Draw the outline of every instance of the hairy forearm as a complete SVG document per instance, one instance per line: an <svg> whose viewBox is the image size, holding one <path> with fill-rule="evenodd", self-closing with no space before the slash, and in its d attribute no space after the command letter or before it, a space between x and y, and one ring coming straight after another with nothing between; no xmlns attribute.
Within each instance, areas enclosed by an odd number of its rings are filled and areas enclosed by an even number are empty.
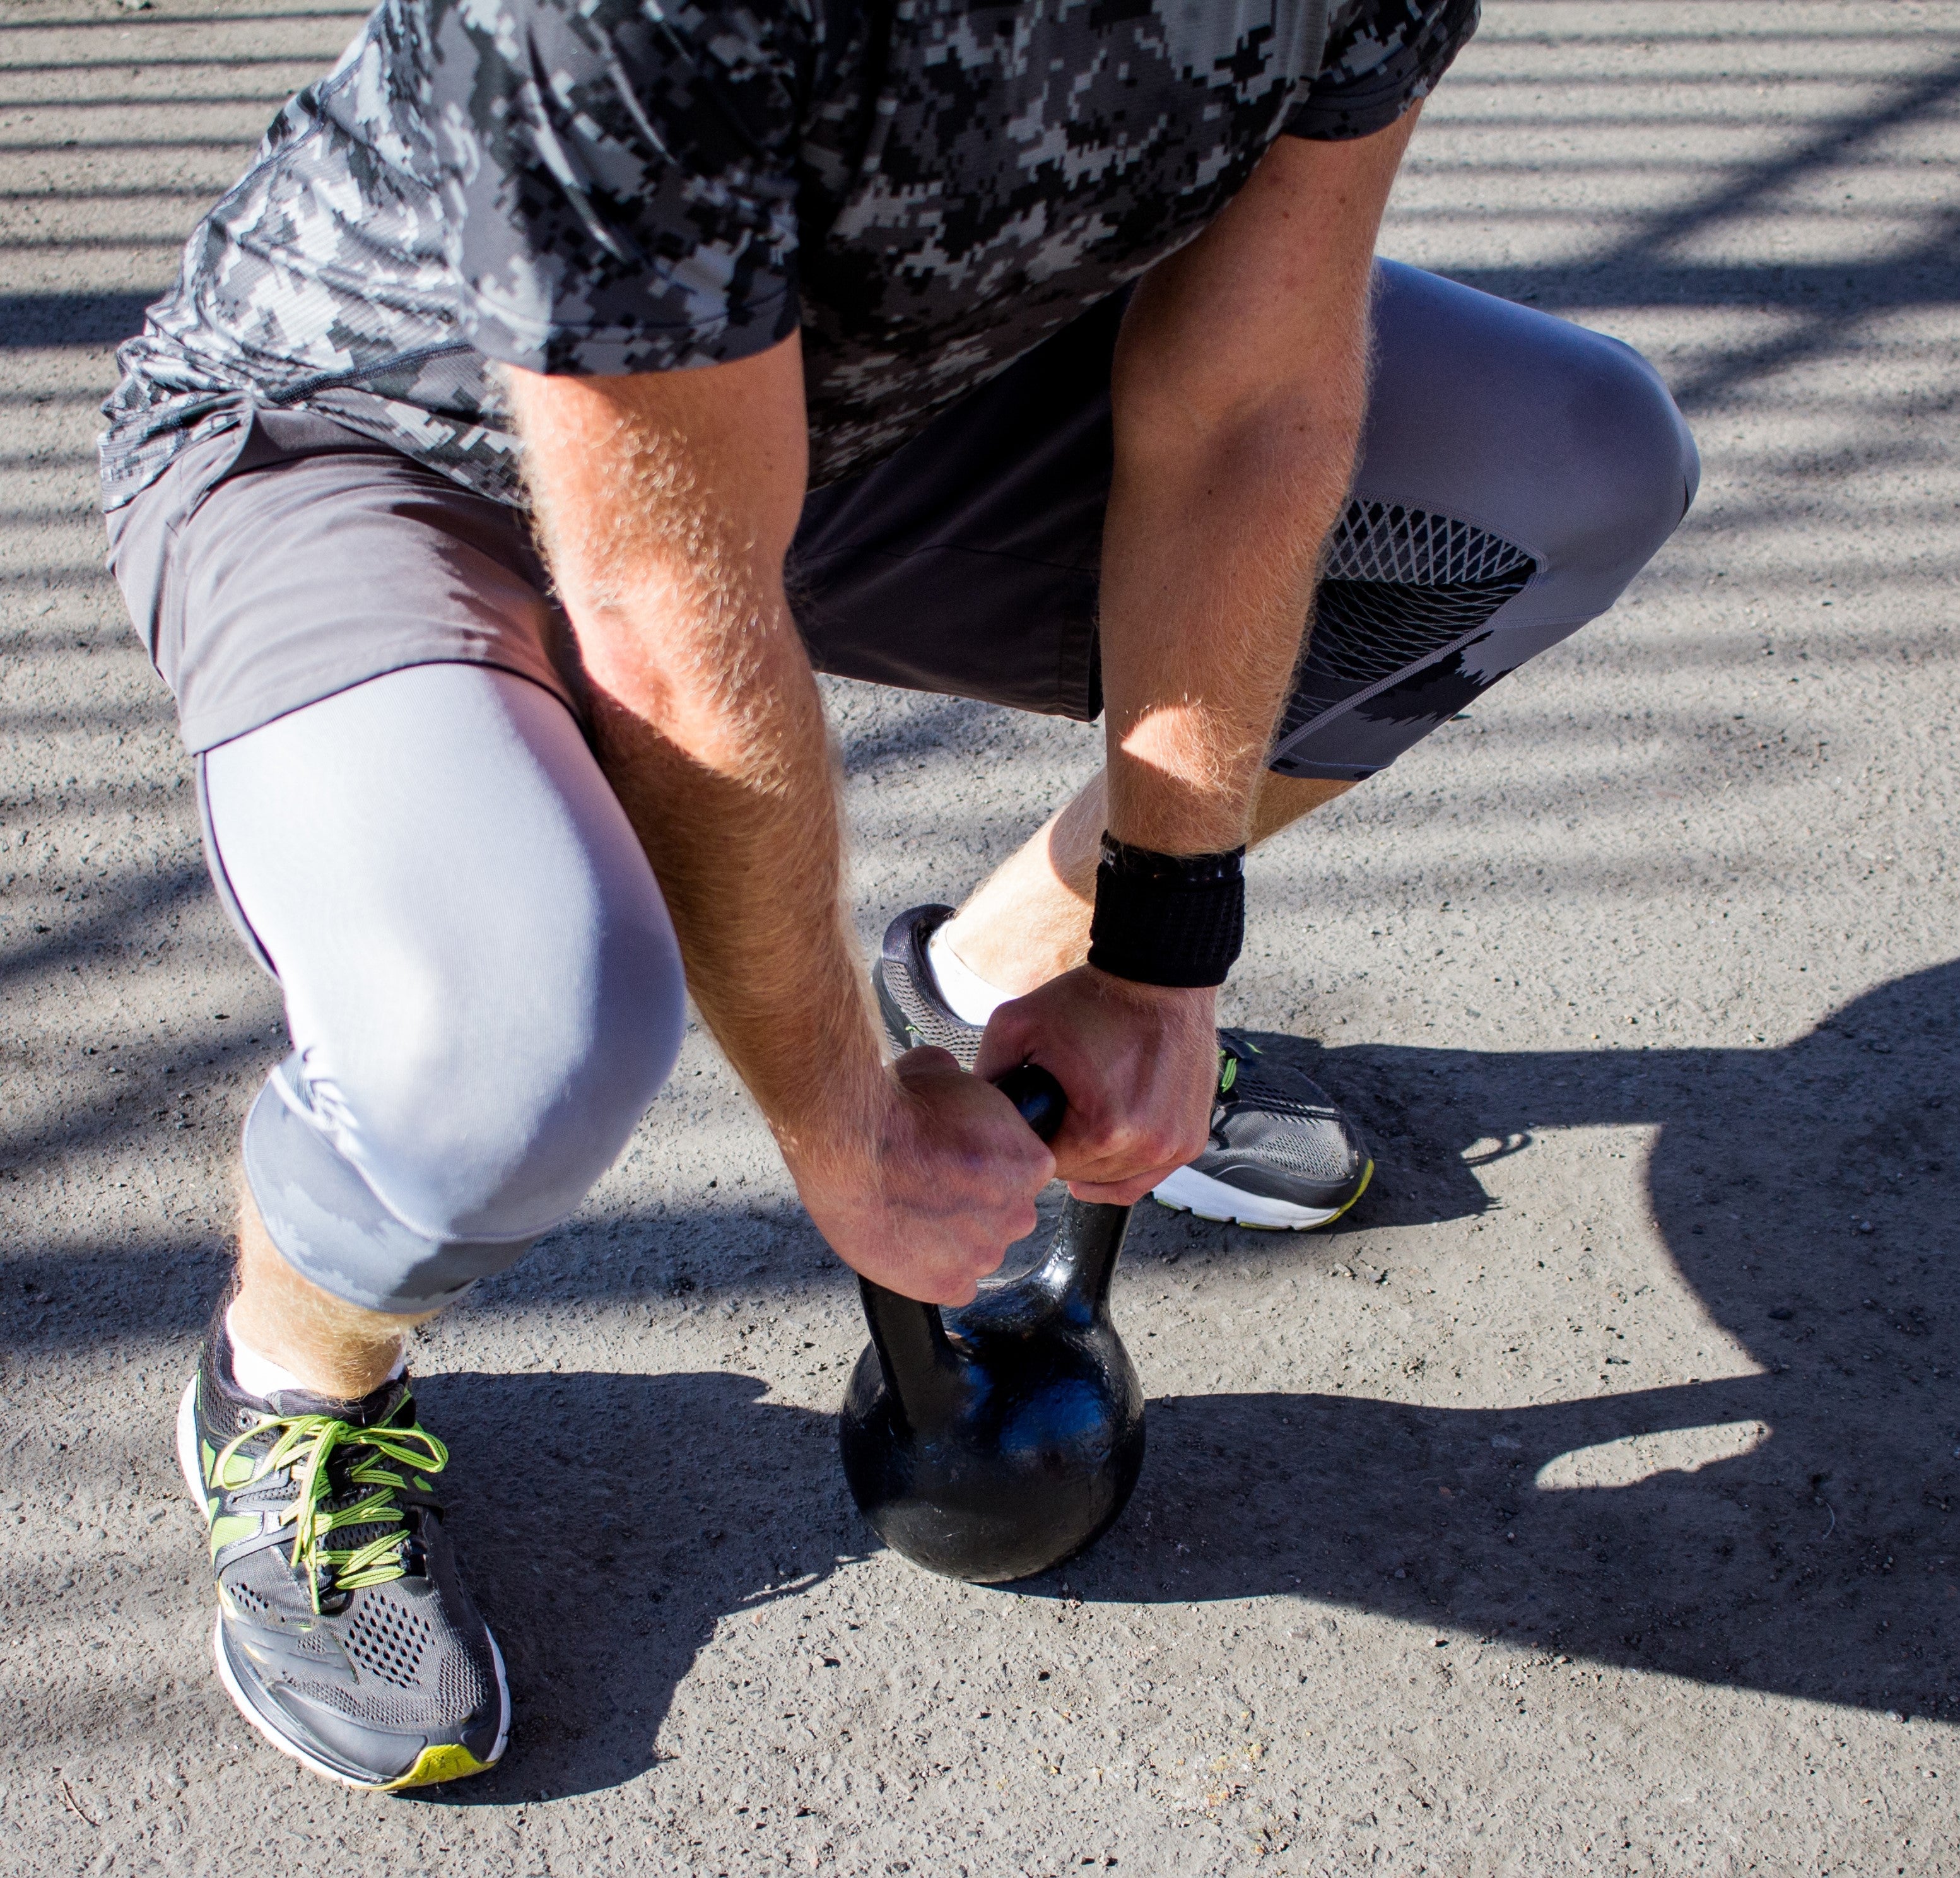
<svg viewBox="0 0 1960 1878"><path fill-rule="evenodd" d="M754 762L719 762L667 730L629 688L596 683L593 715L601 764L641 839L668 902L697 1007L787 1148L848 1120L851 1109L870 1105L880 1065L855 948L843 918L841 823L816 691L806 666L757 675L780 681L775 697L755 708L743 738L768 747Z"/></svg>
<svg viewBox="0 0 1960 1878"><path fill-rule="evenodd" d="M1303 641L1322 544L1339 514L1353 469L1365 406L1372 256L1380 216L1416 113L1353 142L1315 145L1282 137L1217 222L1141 282L1125 320L1112 382L1115 468L1103 550L1102 635L1108 715L1109 824L1119 837L1170 851L1203 852L1235 845L1248 834L1249 805Z"/></svg>
<svg viewBox="0 0 1960 1878"><path fill-rule="evenodd" d="M784 594L783 566L803 500L808 436L797 339L705 370L591 380L510 375L540 533L586 669L600 759L663 887L697 1006L768 1119L811 1218L838 1253L864 1276L931 1302L966 1303L1007 1244L1032 1230L1035 1196L1055 1163L1001 1094L962 1072L945 1052L912 1051L886 1071L842 900L843 853L836 777L815 681Z"/></svg>
<svg viewBox="0 0 1960 1878"><path fill-rule="evenodd" d="M1357 355L1341 375L1352 384L1322 386L1312 398L1281 396L1245 418L1204 434L1120 453L1105 529L1101 628L1108 716L1109 826L1121 839L1170 852L1203 852L1233 847L1247 839L1252 796L1298 657L1322 546L1343 505L1360 419L1362 364Z"/></svg>
<svg viewBox="0 0 1960 1878"><path fill-rule="evenodd" d="M653 865L673 918L697 1007L787 1147L817 1129L848 1126L859 1106L874 1106L881 1061L842 905L842 839L833 764L816 685L787 603L780 571L800 487L800 463L783 465L781 500L756 504L752 475L732 492L714 457L637 413L611 431L570 402L585 394L560 389L550 399L520 397L541 534L576 635L590 686L600 759Z"/></svg>

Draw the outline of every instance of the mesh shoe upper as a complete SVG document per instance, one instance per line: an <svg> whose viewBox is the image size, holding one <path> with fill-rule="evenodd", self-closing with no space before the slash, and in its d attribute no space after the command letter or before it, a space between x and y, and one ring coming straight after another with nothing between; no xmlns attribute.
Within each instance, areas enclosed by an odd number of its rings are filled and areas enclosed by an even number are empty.
<svg viewBox="0 0 1960 1878"><path fill-rule="evenodd" d="M1316 1208L1342 1207L1357 1195L1372 1166L1357 1132L1332 1100L1304 1074L1265 1058L1241 1032L1220 1032L1221 1071L1219 1098L1213 1113L1210 1146L1190 1164L1198 1172L1248 1192Z"/></svg>
<svg viewBox="0 0 1960 1878"><path fill-rule="evenodd" d="M415 1785L480 1770L500 1752L509 1708L494 1643L458 1577L432 1480L447 1459L441 1443L418 1427L406 1377L352 1404L286 1393L266 1401L246 1395L232 1381L222 1317L210 1335L186 1406L190 1424L180 1431L181 1458L200 1482L221 1608L218 1647L228 1687L253 1724L318 1770L360 1786Z"/></svg>
<svg viewBox="0 0 1960 1878"><path fill-rule="evenodd" d="M943 1001L925 950L932 934L953 914L953 908L930 904L899 915L887 928L880 957L873 969L873 983L882 1016L893 1045L902 1050L928 1045L947 1049L970 1072L976 1059L984 1028L963 1020Z"/></svg>
<svg viewBox="0 0 1960 1878"><path fill-rule="evenodd" d="M1304 1074L1265 1057L1242 1032L1220 1032L1220 1078L1208 1146L1190 1167L1227 1187L1323 1215L1339 1211L1358 1196L1372 1172L1372 1163L1358 1134L1332 1100ZM983 1028L963 1021L943 1003L925 950L933 934L953 913L950 907L934 905L912 909L890 922L873 973L874 986L888 1032L897 1048L932 1044L947 1049L970 1071L976 1058Z"/></svg>

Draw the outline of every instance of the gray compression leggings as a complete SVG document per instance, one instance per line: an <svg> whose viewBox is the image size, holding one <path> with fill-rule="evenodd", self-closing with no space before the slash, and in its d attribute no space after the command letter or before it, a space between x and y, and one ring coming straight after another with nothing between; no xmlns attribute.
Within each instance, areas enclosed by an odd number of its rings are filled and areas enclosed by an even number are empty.
<svg viewBox="0 0 1960 1878"><path fill-rule="evenodd" d="M253 1106L245 1129L247 1179L275 1245L304 1277L354 1303L404 1314L434 1308L508 1264L573 1209L614 1158L673 1066L683 1023L683 977L666 910L643 855L570 713L546 690L498 670L422 665L369 680L208 751L202 770L214 874L283 986L293 1049ZM1351 780L1373 772L1503 675L1608 608L1677 524L1694 491L1697 460L1682 422L1650 367L1615 342L1407 269L1386 267L1376 314L1376 364L1354 503L1332 548L1309 652L1271 759L1281 773Z"/></svg>
<svg viewBox="0 0 1960 1878"><path fill-rule="evenodd" d="M411 667L342 692L207 753L202 777L214 871L282 984L293 1050L254 1103L244 1131L246 1178L275 1245L302 1275L336 1296L377 1310L409 1314L447 1303L475 1279L504 1268L572 1211L612 1160L673 1067L684 1023L682 969L665 906L636 839L568 711L542 687L494 668L451 664Z"/></svg>

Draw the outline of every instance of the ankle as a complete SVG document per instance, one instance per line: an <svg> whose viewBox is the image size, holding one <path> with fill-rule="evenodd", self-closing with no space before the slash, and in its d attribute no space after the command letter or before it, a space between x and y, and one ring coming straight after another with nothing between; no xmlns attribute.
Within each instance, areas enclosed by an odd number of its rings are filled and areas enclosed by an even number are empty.
<svg viewBox="0 0 1960 1878"><path fill-rule="evenodd" d="M1097 855L1103 820L1103 791L1099 775L985 881L941 931L945 943L971 972L1009 997L1023 995L1083 963L1088 947Z"/></svg>
<svg viewBox="0 0 1960 1878"><path fill-rule="evenodd" d="M425 1318L393 1316L354 1305L315 1286L288 1264L271 1239L247 1192L240 1209L238 1286L226 1316L233 1344L293 1377L305 1392L339 1400L358 1400L402 1371L406 1332Z"/></svg>
<svg viewBox="0 0 1960 1878"><path fill-rule="evenodd" d="M231 1380L247 1394L262 1399L293 1389L340 1402L358 1402L408 1369L408 1349L402 1339L396 1339L393 1348L370 1348L362 1362L347 1362L344 1350L325 1363L291 1350L288 1339L268 1339L271 1348L255 1337L251 1326L239 1326L239 1304L235 1299L225 1311L225 1339L231 1346Z"/></svg>
<svg viewBox="0 0 1960 1878"><path fill-rule="evenodd" d="M947 928L942 926L928 941L926 950L928 963L940 996L956 1015L966 1023L984 1027L997 1008L1017 994L991 982L967 963L949 941Z"/></svg>
<svg viewBox="0 0 1960 1878"><path fill-rule="evenodd" d="M244 1393L262 1399L293 1389L339 1401L357 1401L403 1373L406 1366L404 1338L371 1340L352 1347L342 1341L328 1350L310 1348L306 1340L284 1334L251 1312L243 1297L234 1300L225 1313L225 1329L231 1353L231 1378Z"/></svg>
<svg viewBox="0 0 1960 1878"><path fill-rule="evenodd" d="M998 874L934 935L934 959L950 952L964 969L1004 1000L1025 995L1084 962L1087 949L1090 907L1053 883L1006 879Z"/></svg>

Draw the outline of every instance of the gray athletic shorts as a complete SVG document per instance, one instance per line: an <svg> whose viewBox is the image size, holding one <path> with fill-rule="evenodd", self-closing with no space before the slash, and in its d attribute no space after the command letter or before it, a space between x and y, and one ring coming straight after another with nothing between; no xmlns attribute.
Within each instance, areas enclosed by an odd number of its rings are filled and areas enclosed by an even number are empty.
<svg viewBox="0 0 1960 1878"><path fill-rule="evenodd" d="M1680 520L1699 473L1692 441L1657 375L1630 349L1573 325L1395 263L1379 267L1371 399L1353 499L1331 546L1309 647L1271 760L1283 773L1356 781L1380 769L1505 674L1607 608ZM186 743L200 753L384 672L438 663L480 664L523 676L580 711L576 649L519 513L310 412L242 407L237 426L186 451L159 481L110 517L112 566L154 661L177 699ZM1086 719L1101 710L1096 615L1101 527L1111 473L1109 365L1122 310L1120 297L1090 311L865 475L809 496L792 555L792 591L814 664L833 673Z"/></svg>

